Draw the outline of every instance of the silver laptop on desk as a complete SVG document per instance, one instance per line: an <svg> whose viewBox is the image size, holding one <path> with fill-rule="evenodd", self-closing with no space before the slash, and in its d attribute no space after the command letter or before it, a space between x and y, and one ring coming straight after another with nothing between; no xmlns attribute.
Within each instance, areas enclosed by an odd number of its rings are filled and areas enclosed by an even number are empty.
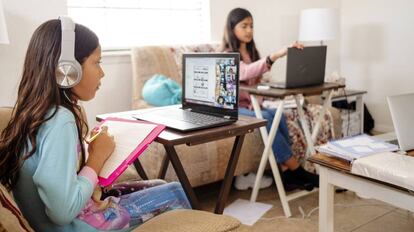
<svg viewBox="0 0 414 232"><path fill-rule="evenodd" d="M145 113L132 116L138 119L165 125L169 128L184 132L230 124L238 120L239 66L240 57L238 53L192 53L190 54L183 54L183 84L182 107L178 108L164 107L156 108L152 111Z"/></svg>
<svg viewBox="0 0 414 232"><path fill-rule="evenodd" d="M388 96L387 99L395 131L395 132L400 150L406 151L414 149L414 135L413 137L414 129L414 92L409 94L405 94L392 96Z"/></svg>
<svg viewBox="0 0 414 232"><path fill-rule="evenodd" d="M295 48L288 48L287 57L286 82L263 83L274 88L296 88L309 86L320 85L324 83L327 46L309 46L311 47L306 47L302 50Z"/></svg>

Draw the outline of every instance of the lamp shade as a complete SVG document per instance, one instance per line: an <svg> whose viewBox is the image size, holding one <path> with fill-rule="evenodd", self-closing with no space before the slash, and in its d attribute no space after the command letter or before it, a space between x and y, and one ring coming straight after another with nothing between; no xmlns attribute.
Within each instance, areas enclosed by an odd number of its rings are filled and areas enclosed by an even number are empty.
<svg viewBox="0 0 414 232"><path fill-rule="evenodd" d="M8 44L9 42L8 35L7 31L5 17L2 2L2 0L0 0L0 44Z"/></svg>
<svg viewBox="0 0 414 232"><path fill-rule="evenodd" d="M335 38L337 33L338 25L338 18L337 11L333 9L317 8L312 9L306 9L301 11L300 19L299 36L299 41L318 41L331 40Z"/></svg>

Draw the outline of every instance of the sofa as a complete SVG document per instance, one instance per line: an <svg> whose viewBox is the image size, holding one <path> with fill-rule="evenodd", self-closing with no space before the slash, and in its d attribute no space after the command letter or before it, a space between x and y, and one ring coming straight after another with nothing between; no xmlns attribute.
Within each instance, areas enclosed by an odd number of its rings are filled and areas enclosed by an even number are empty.
<svg viewBox="0 0 414 232"><path fill-rule="evenodd" d="M133 48L131 52L132 75L132 109L141 109L152 107L142 97L142 90L144 83L156 74L160 74L170 78L176 81L181 85L182 81L182 63L181 65L182 54L188 52L213 52L217 50L219 44L197 44L195 45L157 46L146 46ZM190 182L193 187L199 186L218 181L223 179L226 167L231 151L234 138L231 138L194 146L181 145L176 147L177 152L186 172ZM238 175L250 172L256 172L259 164L264 146L258 129L252 133L246 135L235 174ZM284 113L287 118L288 125L290 133L290 137L293 142L292 148L294 155L301 159L306 169L313 170L312 165L308 164L303 158L306 152L306 144L305 137L300 127L296 109L287 109ZM156 178L160 169L165 153L163 146L157 143L153 143L148 148L139 158L149 178ZM331 111L327 111L321 126L317 141L318 144L324 143L335 136L333 117ZM305 108L305 113L311 127L322 107L316 104L308 104ZM119 179L121 181L125 179L136 178L137 174L136 170L131 166ZM170 163L165 179L168 181L178 180Z"/></svg>
<svg viewBox="0 0 414 232"><path fill-rule="evenodd" d="M157 216L146 222L132 232L151 232L155 231L160 232L241 232L248 231L248 227L243 226L238 220L229 216L221 215L217 215L212 213L195 210L173 210ZM4 186L0 184L0 232L8 232L30 232L34 231L22 214L17 205L14 201L11 195ZM0 107L0 133L6 126L10 118L12 112L12 108L6 107Z"/></svg>

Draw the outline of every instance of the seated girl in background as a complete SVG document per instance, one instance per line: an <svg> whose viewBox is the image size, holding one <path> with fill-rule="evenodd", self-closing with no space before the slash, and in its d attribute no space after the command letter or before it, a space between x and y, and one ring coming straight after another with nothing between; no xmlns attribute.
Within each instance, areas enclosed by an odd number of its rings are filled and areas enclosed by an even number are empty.
<svg viewBox="0 0 414 232"><path fill-rule="evenodd" d="M145 221L165 211L180 208L190 208L189 203L179 183L167 183L163 181L147 182L130 182L116 185L117 189L109 188L103 193L97 182L97 175L115 148L114 138L108 133L107 128L89 145L87 159L84 143L88 128L78 102L92 100L100 86L104 73L101 67L101 50L97 36L89 29L79 24L74 24L67 16L57 20L50 20L39 26L34 33L27 50L22 77L19 87L17 100L11 120L0 136L0 182L13 192L15 199L27 220L36 231L102 231L109 230L130 231ZM62 75L57 75L59 58L62 52L66 57L71 56L80 64L77 78L73 83L61 82ZM66 37L62 43L62 27L68 28L64 31Z"/></svg>
<svg viewBox="0 0 414 232"><path fill-rule="evenodd" d="M221 48L221 52L236 52L240 53L241 60L240 65L240 72L239 76L240 82L246 85L253 85L260 83L263 74L271 69L273 63L287 54L287 48L284 48L261 59L253 38L253 18L250 12L245 9L239 8L235 8L228 15ZM272 149L276 159L282 170L282 180L285 185L295 186L309 190L319 186L319 177L304 170L299 164L295 157L292 156L291 144L288 129L285 118L282 113L281 120L273 144ZM239 114L250 116L255 116L248 92L240 91L239 100ZM255 175L251 172L248 176L236 176L235 187L239 189L246 189L253 186L255 179ZM276 110L262 107L262 114L264 118L268 120L267 129L269 132ZM272 182L269 177L264 177L261 188L270 186ZM296 42L291 46L300 49L304 46Z"/></svg>

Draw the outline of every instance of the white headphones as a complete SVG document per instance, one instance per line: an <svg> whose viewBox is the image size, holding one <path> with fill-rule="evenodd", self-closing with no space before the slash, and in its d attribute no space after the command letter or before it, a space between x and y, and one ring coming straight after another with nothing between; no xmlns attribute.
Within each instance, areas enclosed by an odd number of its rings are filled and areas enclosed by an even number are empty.
<svg viewBox="0 0 414 232"><path fill-rule="evenodd" d="M82 77L82 69L80 64L75 58L75 24L72 19L66 16L60 16L59 19L61 22L61 29L62 33L61 38L61 53L56 70L56 79L57 83L60 88L70 88L78 84Z"/></svg>

